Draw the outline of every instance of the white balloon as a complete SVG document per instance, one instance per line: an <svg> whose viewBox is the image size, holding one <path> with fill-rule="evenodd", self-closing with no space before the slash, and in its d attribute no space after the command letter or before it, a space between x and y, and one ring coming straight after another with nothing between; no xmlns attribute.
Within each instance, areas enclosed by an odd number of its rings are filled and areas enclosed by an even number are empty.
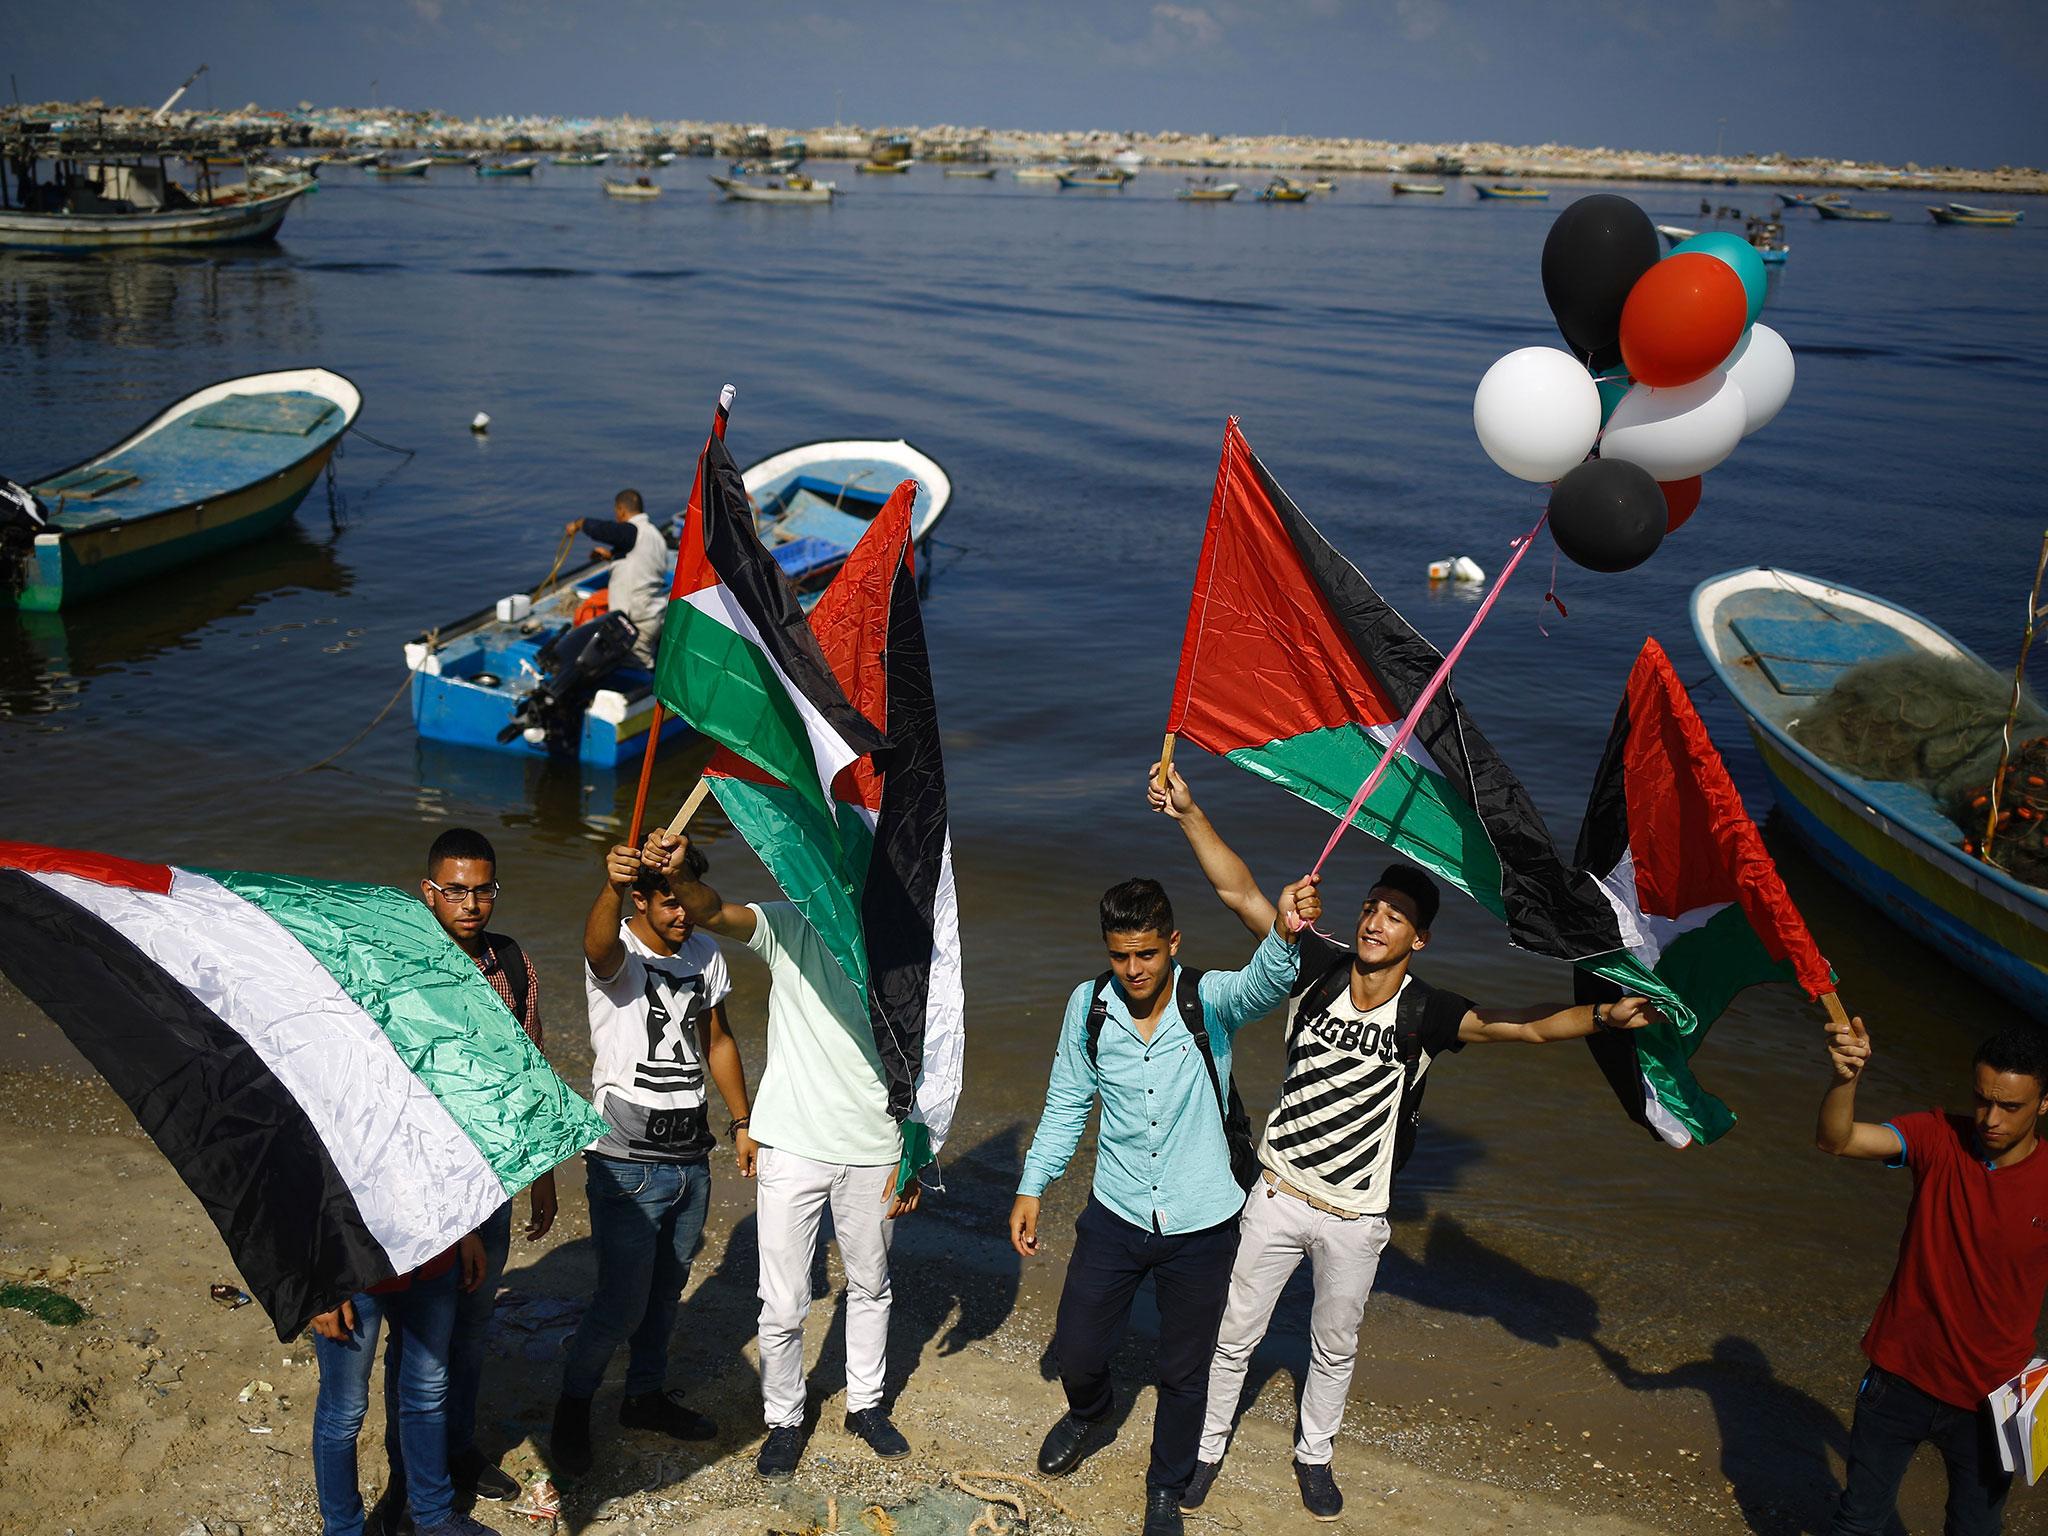
<svg viewBox="0 0 2048 1536"><path fill-rule="evenodd" d="M1558 348L1530 347L1508 353L1489 367L1474 396L1474 426L1483 448L1499 467L1522 480L1541 483L1553 482L1584 460L1599 434L1601 409L1598 390L1583 364Z"/></svg>
<svg viewBox="0 0 2048 1536"><path fill-rule="evenodd" d="M1706 473L1727 458L1743 437L1746 415L1743 393L1721 370L1685 385L1656 389L1638 382L1615 409L1600 440L1600 457L1635 463L1661 482L1675 481Z"/></svg>
<svg viewBox="0 0 2048 1536"><path fill-rule="evenodd" d="M1751 328L1723 366L1729 378L1742 392L1745 405L1745 437L1772 421L1785 404L1794 383L1795 365L1792 351L1781 335L1769 327L1758 323Z"/></svg>

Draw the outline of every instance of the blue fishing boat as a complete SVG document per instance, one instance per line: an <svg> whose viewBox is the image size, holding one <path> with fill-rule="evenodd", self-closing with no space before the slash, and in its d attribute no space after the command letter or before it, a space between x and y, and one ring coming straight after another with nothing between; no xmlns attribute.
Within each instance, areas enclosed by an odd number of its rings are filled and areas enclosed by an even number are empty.
<svg viewBox="0 0 2048 1536"><path fill-rule="evenodd" d="M360 409L361 395L349 380L325 369L311 368L246 376L213 385L177 401L113 447L85 461L32 482L30 488L49 511L48 524L22 559L0 574L0 600L33 611L54 611L253 538L284 523L307 494Z"/></svg>
<svg viewBox="0 0 2048 1536"><path fill-rule="evenodd" d="M651 673L633 659L616 632L598 633L609 574L607 563L596 561L568 573L536 595L519 594L417 637L405 647L416 730L425 739L534 757L574 758L595 767L616 768L644 754L655 707ZM901 440L834 440L798 445L761 461L742 472L761 538L807 605L814 602L901 480L918 482L911 538L922 549L951 499L951 480L935 460ZM682 721L664 717L661 740L664 749L692 736ZM672 543L680 533L683 514L678 511L663 530Z"/></svg>
<svg viewBox="0 0 2048 1536"><path fill-rule="evenodd" d="M537 159L526 157L504 162L479 162L475 168L476 175L483 178L522 177L531 179L538 164Z"/></svg>
<svg viewBox="0 0 2048 1536"><path fill-rule="evenodd" d="M1860 663L1917 656L1955 660L1991 670L1961 643L1908 610L1878 597L1787 571L1753 566L1703 581L1692 596L1694 631L1718 680L1746 717L1776 804L1791 830L1834 875L1873 907L2038 1018L2048 1020L2048 893L1975 856L1971 830L1960 825L1928 789L1917 783L1866 778L1827 760L1797 739L1800 722L1818 712L1837 681Z"/></svg>

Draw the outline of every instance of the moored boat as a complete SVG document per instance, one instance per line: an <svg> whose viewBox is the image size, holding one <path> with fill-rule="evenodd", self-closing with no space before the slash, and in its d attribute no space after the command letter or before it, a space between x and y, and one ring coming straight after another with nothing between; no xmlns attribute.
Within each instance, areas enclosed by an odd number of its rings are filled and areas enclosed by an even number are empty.
<svg viewBox="0 0 2048 1536"><path fill-rule="evenodd" d="M435 164L472 165L478 164L481 158L479 152L433 146L427 149L428 158Z"/></svg>
<svg viewBox="0 0 2048 1536"><path fill-rule="evenodd" d="M837 190L833 183L815 181L808 176L793 175L778 183L774 181L755 183L736 178L712 176L707 179L721 189L728 200L771 203L802 204L830 203Z"/></svg>
<svg viewBox="0 0 2048 1536"><path fill-rule="evenodd" d="M1439 183L1428 183L1395 181L1391 183L1391 192L1398 195L1442 196L1445 192L1445 187Z"/></svg>
<svg viewBox="0 0 2048 1536"><path fill-rule="evenodd" d="M363 167L367 174L381 178L425 178L432 163L428 157L419 157L411 160L395 161L375 161Z"/></svg>
<svg viewBox="0 0 2048 1536"><path fill-rule="evenodd" d="M2014 227L2022 221L2023 213L2017 210L1984 209L1957 203L1951 203L1941 207L1929 206L1928 211L1937 224L1987 227Z"/></svg>
<svg viewBox="0 0 2048 1536"><path fill-rule="evenodd" d="M1284 177L1276 177L1256 195L1255 200L1264 203L1305 203L1311 195L1311 188L1294 183Z"/></svg>
<svg viewBox="0 0 2048 1536"><path fill-rule="evenodd" d="M1071 167L1046 165L1027 165L1018 167L1014 173L1015 179L1021 182L1056 183L1064 171Z"/></svg>
<svg viewBox="0 0 2048 1536"><path fill-rule="evenodd" d="M1309 185L1309 190L1322 195L1331 195L1337 191L1337 184L1332 178L1325 176L1313 180Z"/></svg>
<svg viewBox="0 0 2048 1536"><path fill-rule="evenodd" d="M1177 194L1178 200L1194 202L1227 202L1233 199L1241 189L1240 184L1235 182L1218 182L1213 176L1190 180Z"/></svg>
<svg viewBox="0 0 2048 1536"><path fill-rule="evenodd" d="M182 398L106 451L29 484L50 515L21 564L0 581L0 598L30 611L54 611L256 537L288 519L329 460L336 443L360 411L361 396L349 379L324 369L312 367L229 379Z"/></svg>
<svg viewBox="0 0 2048 1536"><path fill-rule="evenodd" d="M1800 740L1803 729L1827 710L1835 683L1861 664L1925 659L1981 669L1990 696L1999 697L2012 686L1954 638L1897 603L1796 573L1756 566L1715 576L1697 587L1691 600L1694 631L1720 684L1745 714L1775 802L1791 831L1834 876L1883 914L2040 1019L2048 1019L2048 894L1965 850L1972 837L1923 783L1863 777Z"/></svg>
<svg viewBox="0 0 2048 1536"><path fill-rule="evenodd" d="M1824 221L1874 222L1889 222L1893 215L1887 210L1858 208L1846 199L1835 201L1817 201L1812 205Z"/></svg>
<svg viewBox="0 0 2048 1536"><path fill-rule="evenodd" d="M1547 200L1550 195L1548 189L1501 182L1489 183L1475 183L1473 188L1477 197L1483 200L1537 201Z"/></svg>
<svg viewBox="0 0 2048 1536"><path fill-rule="evenodd" d="M985 166L948 166L942 174L948 178L992 180L996 173L996 167L992 165Z"/></svg>
<svg viewBox="0 0 2048 1536"><path fill-rule="evenodd" d="M635 200L648 200L659 196L664 189L643 175L631 181L608 177L603 179L602 186L605 195L613 198Z"/></svg>
<svg viewBox="0 0 2048 1536"><path fill-rule="evenodd" d="M648 670L618 649L616 635L556 643L601 612L610 565L599 560L565 574L559 584L534 598L515 598L494 606L421 635L405 646L416 729L423 738L533 757L570 757L590 766L616 768L644 753L655 707ZM915 478L919 487L912 515L912 541L923 549L952 496L951 479L937 463L904 441L842 440L798 445L761 461L742 472L759 535L807 604L814 602L900 481ZM660 745L670 747L692 735L682 721L665 720ZM670 520L668 537L680 531L682 514Z"/></svg>
<svg viewBox="0 0 2048 1536"><path fill-rule="evenodd" d="M907 174L914 162L908 158L899 160L885 161L870 160L858 163L855 168L858 174L881 175L896 175Z"/></svg>
<svg viewBox="0 0 2048 1536"><path fill-rule="evenodd" d="M558 166L587 168L602 166L612 158L610 152L575 152L560 154L553 157L552 163Z"/></svg>
<svg viewBox="0 0 2048 1536"><path fill-rule="evenodd" d="M484 178L507 177L532 177L539 162L535 158L527 157L503 162L479 162L476 167L476 175Z"/></svg>
<svg viewBox="0 0 2048 1536"><path fill-rule="evenodd" d="M1659 224L1655 226L1667 247L1674 247L1686 240L1694 238L1696 231L1685 227Z"/></svg>
<svg viewBox="0 0 2048 1536"><path fill-rule="evenodd" d="M1135 174L1121 167L1094 167L1086 169L1070 169L1058 171L1056 176L1061 189L1113 190L1121 191Z"/></svg>

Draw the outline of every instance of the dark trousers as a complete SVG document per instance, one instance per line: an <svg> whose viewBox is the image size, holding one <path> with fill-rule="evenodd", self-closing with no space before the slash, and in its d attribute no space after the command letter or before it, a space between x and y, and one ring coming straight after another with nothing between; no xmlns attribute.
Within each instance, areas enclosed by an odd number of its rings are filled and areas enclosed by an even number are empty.
<svg viewBox="0 0 2048 1536"><path fill-rule="evenodd" d="M1923 1443L1932 1443L1944 1459L1949 1482L1944 1525L1945 1536L1995 1536L2002 1528L2002 1511L2013 1477L2002 1468L1987 1407L1965 1409L1936 1400L1904 1379L1872 1365L1859 1388L1851 1435L1846 1485L1835 1515L1831 1536L1878 1536L1894 1519L1898 1491L1914 1454Z"/></svg>
<svg viewBox="0 0 2048 1536"><path fill-rule="evenodd" d="M1084 1421L1103 1420L1112 1410L1111 1361L1125 1333L1135 1292L1148 1273L1153 1279L1162 1326L1157 1357L1157 1403L1147 1487L1181 1492L1194 1474L1205 1407L1209 1370L1227 1297L1238 1238L1236 1219L1199 1231L1171 1236L1138 1228L1114 1214L1092 1197L1076 1225L1076 1242L1058 1308L1054 1350L1071 1412Z"/></svg>

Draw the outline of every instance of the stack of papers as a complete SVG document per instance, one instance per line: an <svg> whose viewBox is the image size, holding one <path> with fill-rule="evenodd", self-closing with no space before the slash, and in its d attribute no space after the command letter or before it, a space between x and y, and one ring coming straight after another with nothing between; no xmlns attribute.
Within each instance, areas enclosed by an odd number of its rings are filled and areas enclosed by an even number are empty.
<svg viewBox="0 0 2048 1536"><path fill-rule="evenodd" d="M2044 1398L2048 1398L2048 1359L2037 1357L2018 1375L1989 1394L1987 1400L1997 1428L1998 1447L2005 1470L2022 1475L2029 1486L2037 1482L2048 1467L2048 1413L2043 1413Z"/></svg>

